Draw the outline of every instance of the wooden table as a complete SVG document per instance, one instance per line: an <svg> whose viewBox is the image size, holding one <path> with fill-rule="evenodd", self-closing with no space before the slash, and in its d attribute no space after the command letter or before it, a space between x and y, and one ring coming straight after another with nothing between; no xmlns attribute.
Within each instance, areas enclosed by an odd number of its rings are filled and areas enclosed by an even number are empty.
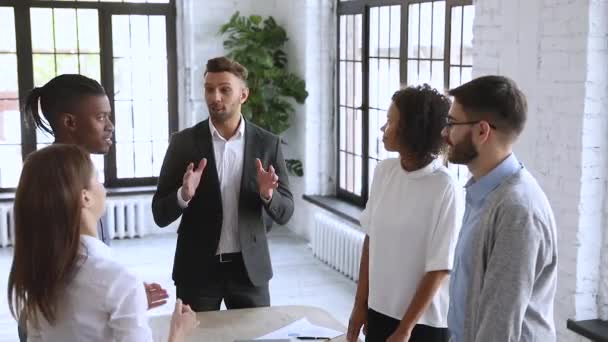
<svg viewBox="0 0 608 342"><path fill-rule="evenodd" d="M307 318L311 323L340 331L346 332L346 328L326 311L319 308L308 306L277 306L275 307L207 312L197 313L200 325L186 341L223 342L232 342L239 339L254 339L276 330L302 318ZM151 317L150 322L154 336L154 341L167 342L170 320L170 315L163 316ZM342 335L331 341L346 341L346 336Z"/></svg>

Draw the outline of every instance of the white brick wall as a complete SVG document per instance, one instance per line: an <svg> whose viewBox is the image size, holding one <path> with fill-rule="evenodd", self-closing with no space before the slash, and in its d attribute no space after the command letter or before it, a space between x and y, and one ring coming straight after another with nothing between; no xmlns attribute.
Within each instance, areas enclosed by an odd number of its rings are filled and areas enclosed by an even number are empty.
<svg viewBox="0 0 608 342"><path fill-rule="evenodd" d="M594 318L598 316L598 292L600 282L605 282L603 296L599 296L599 303L605 303L608 296L608 263L599 261L608 261L608 234L603 233L608 210L605 198L608 160L608 120L604 112L608 105L608 22L607 0L515 0L511 1L489 0L477 0L476 4L476 21L474 31L474 76L496 73L506 75L516 80L529 97L529 118L525 131L516 147L516 153L536 177L550 199L558 222L559 246L559 273L555 312L559 341L570 341L579 339L565 329L566 319ZM608 308L600 304L605 316Z"/></svg>

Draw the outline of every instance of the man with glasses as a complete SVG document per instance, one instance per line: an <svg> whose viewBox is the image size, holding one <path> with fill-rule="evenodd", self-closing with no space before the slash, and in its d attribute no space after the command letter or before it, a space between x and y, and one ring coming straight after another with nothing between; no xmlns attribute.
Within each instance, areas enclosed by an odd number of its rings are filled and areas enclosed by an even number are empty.
<svg viewBox="0 0 608 342"><path fill-rule="evenodd" d="M498 76L484 76L449 91L454 98L443 135L449 145L448 160L453 163L466 165L473 176L467 184L466 207L461 230L456 249L454 267L451 275L448 325L454 342L520 341L556 341L553 312L557 272L557 249L556 226L552 210L546 196L533 177L517 159L511 149L525 126L527 107L525 96L509 78Z"/></svg>

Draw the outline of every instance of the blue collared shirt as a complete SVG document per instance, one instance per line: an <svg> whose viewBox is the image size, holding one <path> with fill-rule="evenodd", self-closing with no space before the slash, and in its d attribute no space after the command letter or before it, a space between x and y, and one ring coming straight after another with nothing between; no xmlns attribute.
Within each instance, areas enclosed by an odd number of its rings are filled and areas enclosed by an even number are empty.
<svg viewBox="0 0 608 342"><path fill-rule="evenodd" d="M482 213L482 207L487 196L495 189L507 178L515 173L523 167L513 153L502 162L493 170L489 173L476 181L472 177L465 186L466 190L466 204L462 227L459 236L455 252L454 266L450 276L450 302L448 314L448 326L453 338L453 342L465 342L463 337L464 327L464 315L469 286L469 280L471 275L473 262L472 257L472 228L478 224Z"/></svg>

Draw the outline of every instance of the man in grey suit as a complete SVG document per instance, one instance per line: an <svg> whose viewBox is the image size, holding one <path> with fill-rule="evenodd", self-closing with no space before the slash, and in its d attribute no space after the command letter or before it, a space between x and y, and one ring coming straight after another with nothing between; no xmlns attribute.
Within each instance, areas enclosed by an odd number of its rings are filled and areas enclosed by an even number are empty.
<svg viewBox="0 0 608 342"><path fill-rule="evenodd" d="M165 227L181 216L172 277L177 289L177 297L197 311L219 310L223 299L228 309L270 306L268 282L273 277L264 221L266 217L279 224L285 224L292 216L294 207L279 138L244 119L241 113L241 106L248 99L249 91L246 85L247 71L241 64L224 57L218 57L207 61L204 89L210 118L173 135L163 163L152 205L154 219L159 226Z"/></svg>

